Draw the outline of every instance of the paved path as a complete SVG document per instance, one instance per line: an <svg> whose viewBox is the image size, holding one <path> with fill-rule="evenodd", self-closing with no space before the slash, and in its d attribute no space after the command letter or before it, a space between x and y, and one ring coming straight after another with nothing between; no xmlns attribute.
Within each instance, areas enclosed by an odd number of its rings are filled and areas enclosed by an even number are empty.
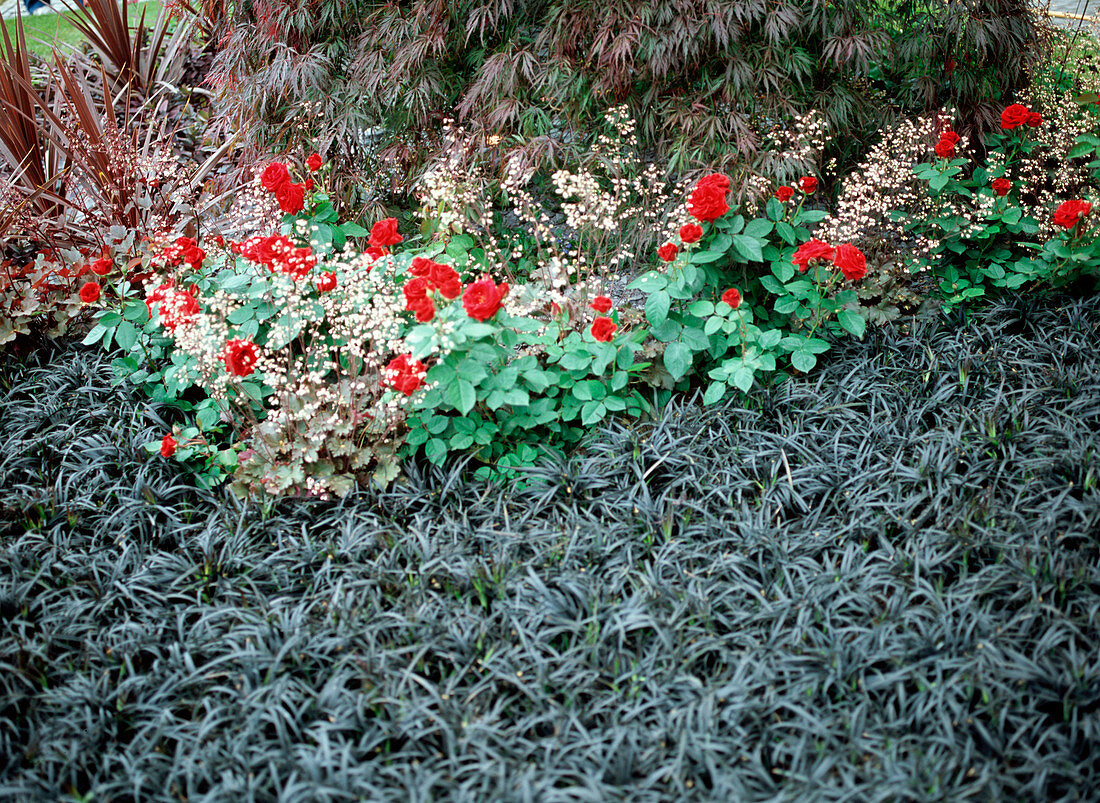
<svg viewBox="0 0 1100 803"><path fill-rule="evenodd" d="M1073 15L1085 15L1100 18L1100 0L1050 0L1049 11ZM1054 18L1055 23L1061 25L1075 25L1074 21ZM1041 0L1036 4L1041 8L1045 7L1045 0Z"/></svg>

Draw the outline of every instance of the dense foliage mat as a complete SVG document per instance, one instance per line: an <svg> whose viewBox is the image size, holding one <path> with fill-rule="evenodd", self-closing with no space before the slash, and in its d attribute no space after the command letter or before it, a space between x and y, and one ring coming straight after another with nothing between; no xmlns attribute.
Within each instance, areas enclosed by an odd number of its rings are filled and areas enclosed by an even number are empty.
<svg viewBox="0 0 1100 803"><path fill-rule="evenodd" d="M523 489L475 484L461 468L409 472L409 483L327 504L286 501L246 507L190 488L172 465L135 448L165 428L156 411L108 387L106 357L74 349L0 369L0 478L5 532L0 544L0 796L24 799L91 794L95 800L352 799L388 800L943 799L1086 799L1100 794L1100 301L1050 296L992 308L961 328L920 320L869 333L815 373L716 411L683 403L648 425L605 427L577 457L542 465Z"/></svg>

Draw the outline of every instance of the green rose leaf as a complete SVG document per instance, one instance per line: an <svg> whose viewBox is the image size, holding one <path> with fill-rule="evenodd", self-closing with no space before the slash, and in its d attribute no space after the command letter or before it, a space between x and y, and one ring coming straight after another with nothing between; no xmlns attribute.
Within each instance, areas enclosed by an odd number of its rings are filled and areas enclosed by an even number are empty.
<svg viewBox="0 0 1100 803"><path fill-rule="evenodd" d="M859 314L853 310L845 309L838 313L837 319L840 324L845 330L859 338L863 337L866 327L866 320Z"/></svg>
<svg viewBox="0 0 1100 803"><path fill-rule="evenodd" d="M809 372L815 366L817 359L813 353L804 349L800 349L791 354L792 365L798 370L804 373Z"/></svg>
<svg viewBox="0 0 1100 803"><path fill-rule="evenodd" d="M710 384L704 394L703 400L705 405L711 405L721 401L725 395L727 388L726 383L717 381Z"/></svg>
<svg viewBox="0 0 1100 803"><path fill-rule="evenodd" d="M667 344L663 357L664 365L674 380L678 380L686 374L693 362L693 352L686 344L677 341Z"/></svg>
<svg viewBox="0 0 1100 803"><path fill-rule="evenodd" d="M755 237L740 234L733 237L733 247L735 252L743 259L747 261L763 261L764 257L762 251L763 243Z"/></svg>
<svg viewBox="0 0 1100 803"><path fill-rule="evenodd" d="M667 320L671 302L669 294L663 291L659 291L649 295L646 303L645 312L647 320L654 326L659 326Z"/></svg>

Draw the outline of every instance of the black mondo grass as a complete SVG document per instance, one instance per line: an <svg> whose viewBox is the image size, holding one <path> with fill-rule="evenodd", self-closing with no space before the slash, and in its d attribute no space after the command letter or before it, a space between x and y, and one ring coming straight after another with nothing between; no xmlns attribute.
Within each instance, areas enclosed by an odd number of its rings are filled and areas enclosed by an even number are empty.
<svg viewBox="0 0 1100 803"><path fill-rule="evenodd" d="M195 488L170 464L139 449L171 425L166 412L110 386L106 357L74 347L0 369L0 796L14 800L791 800L1096 799L1100 788L1100 301L1048 295L1038 303L992 306L956 330L921 318L870 333L812 373L715 410L680 399L649 423L607 425L578 453L541 462L521 486L485 485L465 469L411 468L407 481L382 492L362 490L337 503L242 504Z"/></svg>

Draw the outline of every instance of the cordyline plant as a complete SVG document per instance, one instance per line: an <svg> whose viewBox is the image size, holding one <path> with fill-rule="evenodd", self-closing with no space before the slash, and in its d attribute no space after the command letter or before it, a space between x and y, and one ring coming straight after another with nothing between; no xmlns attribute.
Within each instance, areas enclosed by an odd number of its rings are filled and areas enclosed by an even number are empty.
<svg viewBox="0 0 1100 803"><path fill-rule="evenodd" d="M32 73L21 21L16 19L14 41L4 29L0 63L0 162L8 168L0 188L0 245L3 249L3 275L0 281L0 345L36 328L49 335L61 334L80 307L80 290L93 262L103 256L124 267L138 253L134 244L194 214L203 179L233 145L227 142L201 165L181 166L171 149L171 136L162 113L163 101L139 99L139 88L152 86L135 74L127 77L118 93L110 91L120 78L82 62L65 63L55 52L54 65L43 65ZM155 54L158 46L151 49L135 42L133 53ZM155 70L143 73L150 80L157 75Z"/></svg>
<svg viewBox="0 0 1100 803"><path fill-rule="evenodd" d="M136 24L132 27L126 0L81 0L71 4L70 24L80 32L99 58L111 80L111 87L115 93L125 87L144 99L161 90L166 82L176 80L182 71L183 58L193 33L188 20L179 18L170 2L161 6L151 28L146 25L146 8L142 9ZM177 17L174 30L169 32L170 21Z"/></svg>
<svg viewBox="0 0 1100 803"><path fill-rule="evenodd" d="M873 0L826 3L815 0L658 0L591 4L559 0L542 3L418 0L407 3L332 0L307 6L296 0L267 0L238 7L235 28L219 53L211 79L220 92L222 119L249 131L261 146L295 148L303 137L333 158L353 162L365 132L377 138L383 155L415 172L435 153L440 122L456 113L486 153L524 159L529 166L570 163L586 150L591 125L608 107L625 102L637 116L640 141L674 169L716 166L736 177L755 172L783 180L760 164L769 132L799 112L822 111L843 157L853 150L890 115L884 95L908 111L952 104L981 126L995 123L988 100L1025 83L1027 64L1036 57L1035 22L1026 0L884 4Z"/></svg>

